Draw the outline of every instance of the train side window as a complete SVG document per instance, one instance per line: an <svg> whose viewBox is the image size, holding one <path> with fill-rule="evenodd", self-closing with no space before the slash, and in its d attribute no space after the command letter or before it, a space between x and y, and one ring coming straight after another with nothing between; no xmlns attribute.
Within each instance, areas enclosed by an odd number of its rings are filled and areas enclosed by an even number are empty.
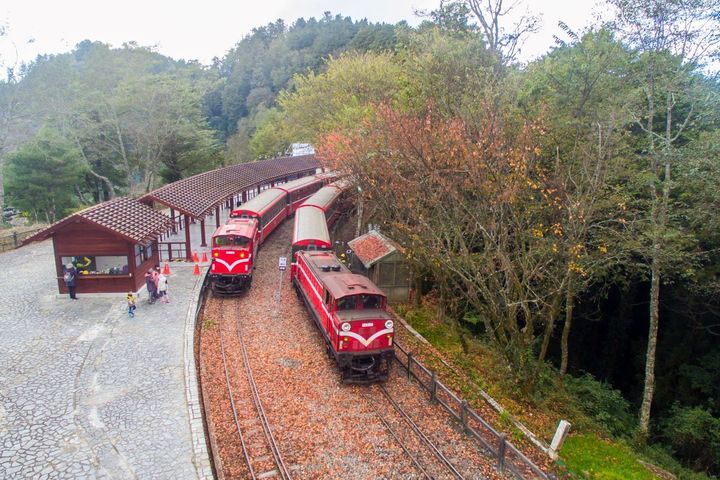
<svg viewBox="0 0 720 480"><path fill-rule="evenodd" d="M326 305L330 305L331 303L331 298L329 292L330 291L325 291L325 303Z"/></svg>

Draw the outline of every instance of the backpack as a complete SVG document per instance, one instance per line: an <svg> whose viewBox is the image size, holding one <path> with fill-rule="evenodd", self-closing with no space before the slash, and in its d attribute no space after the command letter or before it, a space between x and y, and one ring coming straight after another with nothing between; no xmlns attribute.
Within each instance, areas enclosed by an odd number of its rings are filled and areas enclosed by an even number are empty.
<svg viewBox="0 0 720 480"><path fill-rule="evenodd" d="M71 282L73 280L73 276L71 272L70 271L66 271L63 276L64 281L66 284Z"/></svg>

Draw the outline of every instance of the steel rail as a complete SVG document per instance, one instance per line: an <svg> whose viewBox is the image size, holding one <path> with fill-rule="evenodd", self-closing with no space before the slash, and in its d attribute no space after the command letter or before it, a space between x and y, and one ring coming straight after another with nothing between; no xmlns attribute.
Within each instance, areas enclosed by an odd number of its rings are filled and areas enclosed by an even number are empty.
<svg viewBox="0 0 720 480"><path fill-rule="evenodd" d="M263 407L249 361L249 356L243 338L238 314L236 321L236 333L240 344L248 382L251 388L254 403L264 431L267 441L281 477L284 479L291 480L292 477L284 463L281 453L273 434L266 414Z"/></svg>
<svg viewBox="0 0 720 480"><path fill-rule="evenodd" d="M404 410L392 397L385 387L379 384L379 388L386 398L391 404L402 416L406 422L413 430L433 452L434 454L458 480L465 480L462 475L449 460L435 445L420 429L417 425Z"/></svg>
<svg viewBox="0 0 720 480"><path fill-rule="evenodd" d="M375 413L386 428L390 434L405 452L417 468L428 480L432 480L433 478L420 464L413 454L409 451L404 443L400 439L389 423L380 413L376 411Z"/></svg>
<svg viewBox="0 0 720 480"><path fill-rule="evenodd" d="M257 478L253 469L249 455L249 454L239 422L238 416L228 371L226 356L224 345L224 336L222 331L222 327L219 328L220 336L221 354L222 358L227 389L230 399L232 412L237 430L240 440L244 456L252 479L256 479Z"/></svg>

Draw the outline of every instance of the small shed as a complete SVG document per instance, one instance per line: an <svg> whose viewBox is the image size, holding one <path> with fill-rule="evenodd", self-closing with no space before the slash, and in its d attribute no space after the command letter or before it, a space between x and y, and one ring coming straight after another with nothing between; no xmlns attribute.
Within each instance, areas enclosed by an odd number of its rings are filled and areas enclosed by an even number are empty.
<svg viewBox="0 0 720 480"><path fill-rule="evenodd" d="M369 278L387 295L389 300L395 302L408 302L412 282L411 274L400 246L374 229L373 230L366 234L352 240L347 244L352 252L351 267L352 272L364 274Z"/></svg>
<svg viewBox="0 0 720 480"><path fill-rule="evenodd" d="M122 197L105 202L75 213L53 224L25 240L25 243L43 240L52 236L59 293L68 293L63 277L66 265L72 262L78 270L77 293L119 292L138 291L144 283L144 273L159 262L157 246L157 237L172 227L172 219L133 199Z"/></svg>

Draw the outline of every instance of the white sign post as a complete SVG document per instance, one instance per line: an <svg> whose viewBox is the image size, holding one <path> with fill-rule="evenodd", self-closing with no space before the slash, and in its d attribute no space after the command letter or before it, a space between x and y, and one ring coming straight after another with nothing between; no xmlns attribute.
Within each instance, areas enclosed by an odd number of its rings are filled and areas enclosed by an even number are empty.
<svg viewBox="0 0 720 480"><path fill-rule="evenodd" d="M279 263L278 263L280 272L281 271L284 271L286 268L287 262L287 258L283 256L279 257Z"/></svg>

